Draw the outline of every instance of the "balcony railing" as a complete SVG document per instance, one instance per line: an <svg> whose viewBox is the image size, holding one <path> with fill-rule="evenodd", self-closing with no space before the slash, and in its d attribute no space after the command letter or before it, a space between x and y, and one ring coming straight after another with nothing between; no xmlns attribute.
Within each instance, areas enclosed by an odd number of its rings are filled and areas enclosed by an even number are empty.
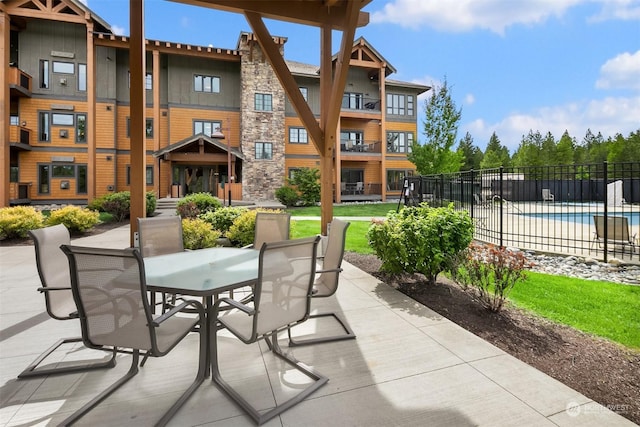
<svg viewBox="0 0 640 427"><path fill-rule="evenodd" d="M379 113L381 110L381 100L376 98L372 98L361 96L357 96L360 94L344 94L341 106L342 110L351 110L367 112L375 112Z"/></svg>
<svg viewBox="0 0 640 427"><path fill-rule="evenodd" d="M377 154L381 154L382 150L382 145L381 141L371 141L367 140L363 141L355 140L341 140L341 145L340 149L342 153L356 153L354 154L365 153L370 154L372 153Z"/></svg>
<svg viewBox="0 0 640 427"><path fill-rule="evenodd" d="M32 77L28 74L16 67L12 66L9 70L9 84L12 90L16 89L18 93L23 95L30 96L32 89Z"/></svg>
<svg viewBox="0 0 640 427"><path fill-rule="evenodd" d="M31 137L31 133L32 133L31 129L21 126L12 125L14 126L10 126L10 143L15 144L17 143L25 145L30 145Z"/></svg>
<svg viewBox="0 0 640 427"><path fill-rule="evenodd" d="M341 182L341 196L358 195L368 196L377 195L381 195L382 183L365 182Z"/></svg>

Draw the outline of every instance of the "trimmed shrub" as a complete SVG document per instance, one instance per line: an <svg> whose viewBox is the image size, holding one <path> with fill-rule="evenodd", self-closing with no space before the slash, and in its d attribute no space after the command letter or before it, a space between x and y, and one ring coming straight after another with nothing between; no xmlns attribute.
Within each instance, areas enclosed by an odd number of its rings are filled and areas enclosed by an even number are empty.
<svg viewBox="0 0 640 427"><path fill-rule="evenodd" d="M214 211L223 206L219 200L209 193L203 192L199 193L189 194L177 202L177 213L184 218L195 218L199 215L210 211ZM185 205L190 205L188 208L181 208ZM191 203L196 207L195 211L191 205Z"/></svg>
<svg viewBox="0 0 640 427"><path fill-rule="evenodd" d="M87 208L91 210L94 210L100 212L106 212L103 207L103 205L105 201L110 194L109 194L94 198L93 200L88 203Z"/></svg>
<svg viewBox="0 0 640 427"><path fill-rule="evenodd" d="M394 274L407 273L411 274L420 273L424 275L429 284L435 284L438 273L448 269L456 255L467 247L472 240L473 234L473 223L467 211L455 211L452 204L445 208L431 208L426 204L416 207L406 207L398 212L390 212L384 221L374 221L367 232L367 236L370 245L382 262L381 270Z"/></svg>
<svg viewBox="0 0 640 427"><path fill-rule="evenodd" d="M44 224L44 215L31 206L15 206L0 209L0 239L21 238L26 238L28 230L42 228Z"/></svg>
<svg viewBox="0 0 640 427"><path fill-rule="evenodd" d="M200 215L199 218L211 224L212 228L221 232L222 235L226 236L235 219L248 210L247 208L229 206L231 207L222 207L214 211L210 211Z"/></svg>
<svg viewBox="0 0 640 427"><path fill-rule="evenodd" d="M220 238L220 232L212 229L209 223L201 219L191 219L187 218L182 220L183 234L183 243L185 249L199 249L213 247L217 246L217 239Z"/></svg>
<svg viewBox="0 0 640 427"><path fill-rule="evenodd" d="M100 222L99 216L99 212L76 206L71 205L52 211L46 221L46 225L50 226L60 224L65 225L71 233L82 233L92 228Z"/></svg>
<svg viewBox="0 0 640 427"><path fill-rule="evenodd" d="M290 207L297 206L300 201L300 196L297 191L297 190L290 186L284 186L279 188L275 191L275 195L278 200L285 206Z"/></svg>
<svg viewBox="0 0 640 427"><path fill-rule="evenodd" d="M118 192L106 196L102 206L105 212L110 213L113 217L114 221L119 222L123 221L129 216L130 212L130 191L123 191L122 192Z"/></svg>
<svg viewBox="0 0 640 427"><path fill-rule="evenodd" d="M250 245L254 242L256 215L259 212L282 212L281 210L265 209L257 209L255 210L248 210L235 219L228 232L226 237L231 241L232 245L240 247Z"/></svg>
<svg viewBox="0 0 640 427"><path fill-rule="evenodd" d="M109 213L113 216L114 221L119 222L123 221L130 216L130 200L131 196L129 191L122 191L113 194L109 194L103 197L100 210ZM152 216L155 211L157 203L155 194L151 191L145 193L146 201L146 207L145 211L147 217ZM95 198L91 205L96 205L101 202Z"/></svg>

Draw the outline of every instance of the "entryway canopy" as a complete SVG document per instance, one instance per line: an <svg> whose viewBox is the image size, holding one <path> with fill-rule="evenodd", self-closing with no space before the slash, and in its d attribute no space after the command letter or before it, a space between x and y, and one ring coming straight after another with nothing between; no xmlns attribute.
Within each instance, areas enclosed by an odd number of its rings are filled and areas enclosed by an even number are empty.
<svg viewBox="0 0 640 427"><path fill-rule="evenodd" d="M204 134L197 134L184 139L152 153L154 157L170 157L173 153L177 154L182 153L197 153L200 155L199 160L206 160L206 156L218 152L223 152L225 156L223 160L226 162L228 152L238 158L244 161L245 157L238 148L234 147L229 148L227 144L221 143L219 139L210 137Z"/></svg>
<svg viewBox="0 0 640 427"><path fill-rule="evenodd" d="M335 172L335 151L340 110L347 77L356 28L367 25L369 20L369 14L361 11L372 0L299 0L277 1L251 0L169 0L175 2L243 14L251 27L260 45L312 140L320 156L321 188L321 232L326 235L327 225L333 218L333 183ZM144 24L144 0L130 0L130 32L131 166L131 245L138 225L136 218L145 216L145 51ZM305 100L282 55L264 23L265 18L319 27L321 32L320 43L320 121L317 120ZM341 47L338 54L332 59L332 30L342 31Z"/></svg>

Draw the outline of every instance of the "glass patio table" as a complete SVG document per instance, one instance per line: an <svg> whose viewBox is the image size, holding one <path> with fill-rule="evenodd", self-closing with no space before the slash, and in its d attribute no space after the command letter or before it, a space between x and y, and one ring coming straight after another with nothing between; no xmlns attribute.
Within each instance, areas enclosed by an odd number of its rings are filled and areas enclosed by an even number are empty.
<svg viewBox="0 0 640 427"><path fill-rule="evenodd" d="M192 296L205 298L206 323L205 329L207 342L207 366L210 366L210 346L211 328L215 327L215 319L213 319L213 300L219 293L232 290L255 283L258 277L259 250L223 247L210 248L149 257L144 258L145 272L148 291ZM207 367L207 377L210 372Z"/></svg>

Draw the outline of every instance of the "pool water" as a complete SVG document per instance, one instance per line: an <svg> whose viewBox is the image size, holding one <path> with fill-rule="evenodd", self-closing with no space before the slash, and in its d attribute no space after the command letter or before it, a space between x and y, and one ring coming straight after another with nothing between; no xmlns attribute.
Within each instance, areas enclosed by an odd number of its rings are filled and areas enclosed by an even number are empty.
<svg viewBox="0 0 640 427"><path fill-rule="evenodd" d="M540 218L577 223L586 224L593 224L593 215L603 215L603 212L562 212L554 213L548 212L550 213L524 213L520 215L536 218ZM640 213L632 213L626 212L622 213L618 212L608 212L608 217L617 216L623 216L627 218L630 226L634 227L640 225Z"/></svg>

